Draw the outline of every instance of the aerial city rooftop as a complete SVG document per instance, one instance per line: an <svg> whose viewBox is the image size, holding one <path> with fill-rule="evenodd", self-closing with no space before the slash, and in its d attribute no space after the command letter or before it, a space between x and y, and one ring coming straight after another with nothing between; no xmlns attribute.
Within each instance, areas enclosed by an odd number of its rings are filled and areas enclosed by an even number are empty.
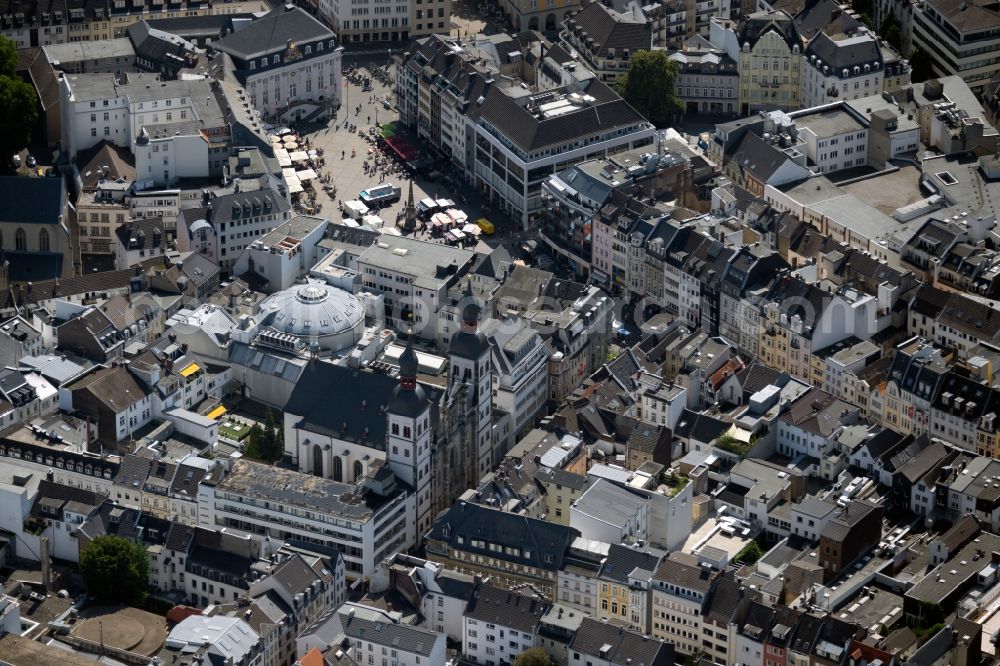
<svg viewBox="0 0 1000 666"><path fill-rule="evenodd" d="M160 665L215 666L988 666L1000 662L1000 132L1000 6L954 0L691 2L315 2L5 2L0 11L0 114L6 119L0 187L0 663L16 666Z"/></svg>

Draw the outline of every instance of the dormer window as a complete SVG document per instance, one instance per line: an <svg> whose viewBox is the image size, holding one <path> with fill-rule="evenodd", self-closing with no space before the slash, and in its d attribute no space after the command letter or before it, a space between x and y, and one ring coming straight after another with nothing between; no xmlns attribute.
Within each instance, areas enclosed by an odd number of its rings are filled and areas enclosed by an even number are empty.
<svg viewBox="0 0 1000 666"><path fill-rule="evenodd" d="M249 64L249 69L252 70L250 71L255 70L255 61L250 61Z"/></svg>
<svg viewBox="0 0 1000 666"><path fill-rule="evenodd" d="M274 55L272 58L272 64L279 64L280 62L280 55Z"/></svg>
<svg viewBox="0 0 1000 666"><path fill-rule="evenodd" d="M323 44L322 42L318 42L317 45L317 50L318 52L323 50Z"/></svg>
<svg viewBox="0 0 1000 666"><path fill-rule="evenodd" d="M312 47L310 46L306 46L304 51L305 55L310 55L312 52Z"/></svg>

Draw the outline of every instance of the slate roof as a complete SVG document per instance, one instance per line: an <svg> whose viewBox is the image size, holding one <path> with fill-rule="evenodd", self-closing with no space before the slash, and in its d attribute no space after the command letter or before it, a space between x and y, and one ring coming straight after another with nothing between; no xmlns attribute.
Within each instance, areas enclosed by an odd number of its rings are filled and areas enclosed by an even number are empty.
<svg viewBox="0 0 1000 666"><path fill-rule="evenodd" d="M790 405L790 409L781 415L780 421L794 426L809 433L826 437L830 436L841 424L842 415L845 410L855 409L853 406L819 389L813 388L806 392Z"/></svg>
<svg viewBox="0 0 1000 666"><path fill-rule="evenodd" d="M674 662L674 649L672 644L642 635L613 624L599 621L589 618L584 618L569 647L570 651L599 658L617 666L635 665L644 664L648 666L666 666Z"/></svg>
<svg viewBox="0 0 1000 666"><path fill-rule="evenodd" d="M172 522L168 531L164 545L167 550L187 553L194 539L196 528L192 526L176 522Z"/></svg>
<svg viewBox="0 0 1000 666"><path fill-rule="evenodd" d="M384 373L360 370L318 361L310 361L301 374L284 408L286 413L302 417L297 427L349 441L366 441L369 446L381 450L385 448L387 418L384 410L398 385L398 380ZM422 388L432 402L437 402L442 390L426 386Z"/></svg>
<svg viewBox="0 0 1000 666"><path fill-rule="evenodd" d="M536 596L525 595L514 590L504 590L485 583L480 586L469 601L464 613L465 616L483 622L496 624L526 633L534 633L541 618L551 605Z"/></svg>
<svg viewBox="0 0 1000 666"><path fill-rule="evenodd" d="M205 478L208 473L206 469L200 466L192 465L182 463L178 465L170 487L170 493L192 498L197 497L198 488L201 481Z"/></svg>
<svg viewBox="0 0 1000 666"><path fill-rule="evenodd" d="M457 502L436 521L427 535L428 539L448 543L452 549L485 556L491 558L500 558L520 565L533 567L549 571L556 571L561 568L565 554L572 540L579 535L578 531L567 526L524 516L495 510L470 502ZM488 548L490 543L518 549L519 555L500 554ZM472 546L472 540L483 541L483 547ZM464 543L457 543L460 536Z"/></svg>
<svg viewBox="0 0 1000 666"><path fill-rule="evenodd" d="M916 290L910 304L910 309L918 314L932 318L936 318L947 304L952 294L926 283L922 283Z"/></svg>
<svg viewBox="0 0 1000 666"><path fill-rule="evenodd" d="M120 270L103 271L70 277L49 279L39 282L32 282L30 294L26 288L20 285L4 292L0 297L0 302L5 308L37 302L59 296L75 295L92 291L100 292L128 287L132 284L132 280L138 278L136 268Z"/></svg>
<svg viewBox="0 0 1000 666"><path fill-rule="evenodd" d="M937 324L944 324L962 333L968 334L973 339L989 341L995 340L1000 334L1000 308L995 308L957 293L951 293L937 320Z"/></svg>
<svg viewBox="0 0 1000 666"><path fill-rule="evenodd" d="M411 654L418 654L426 657L430 656L440 635L418 627L390 622L383 622L370 619L359 614L351 615L346 612L338 612L340 620L344 633L347 637L369 641Z"/></svg>
<svg viewBox="0 0 1000 666"><path fill-rule="evenodd" d="M87 510L99 506L107 499L107 495L95 492L42 479L39 483L35 507L45 500L54 500L56 506L63 507L70 503L77 503L77 509ZM32 514L37 515L36 509L32 508Z"/></svg>
<svg viewBox="0 0 1000 666"><path fill-rule="evenodd" d="M848 503L847 507L839 515L828 522L821 531L821 537L838 542L843 542L850 536L852 529L872 512L879 508L864 501L856 500Z"/></svg>
<svg viewBox="0 0 1000 666"><path fill-rule="evenodd" d="M806 48L806 62L810 62L809 56L814 55L825 64L831 67L830 73L841 79L860 75L853 70L855 66L861 67L864 74L864 66L877 64L882 67L882 58L878 43L873 37L863 38L856 37L847 39L835 40L821 30L813 39ZM847 76L843 75L846 68Z"/></svg>
<svg viewBox="0 0 1000 666"><path fill-rule="evenodd" d="M13 224L32 225L40 224L51 225L60 224L66 194L63 178L50 178L7 176L0 176L0 222ZM13 246L13 238L9 242Z"/></svg>
<svg viewBox="0 0 1000 666"><path fill-rule="evenodd" d="M602 564L598 574L599 578L625 584L628 583L629 576L636 568L648 571L655 571L661 560L660 556L631 547L618 544L610 544L607 556Z"/></svg>
<svg viewBox="0 0 1000 666"><path fill-rule="evenodd" d="M799 621L795 628L793 636L789 646L790 649L800 654L808 655L812 653L813 647L817 640L825 618L809 614L804 614L800 616Z"/></svg>
<svg viewBox="0 0 1000 666"><path fill-rule="evenodd" d="M151 459L131 454L127 454L122 458L118 473L114 480L115 485L130 487L141 488L149 474L152 461Z"/></svg>
<svg viewBox="0 0 1000 666"><path fill-rule="evenodd" d="M722 575L717 578L705 602L705 616L708 621L727 626L732 622L746 591L741 592L742 584L730 575Z"/></svg>
<svg viewBox="0 0 1000 666"><path fill-rule="evenodd" d="M40 48L35 48L33 57L28 68L28 73L32 83L36 89L42 110L46 112L60 102L59 83L58 76ZM33 49L23 49L18 52L28 53Z"/></svg>
<svg viewBox="0 0 1000 666"><path fill-rule="evenodd" d="M801 45L801 39L797 27L788 14L783 11L775 11L773 12L756 12L749 15L739 26L738 33L739 44L750 43L751 50L759 39L769 32L774 32L783 38L790 49L795 45Z"/></svg>
<svg viewBox="0 0 1000 666"><path fill-rule="evenodd" d="M615 49L620 57L622 49L629 49L633 52L651 47L652 33L652 24L644 20L635 20L630 13L621 15L598 2L589 4L570 18L566 23L567 28L573 32L582 31L586 32L588 37L592 38L598 47L596 53L590 52L585 56L601 58L606 57L609 49Z"/></svg>
<svg viewBox="0 0 1000 666"><path fill-rule="evenodd" d="M304 593L311 584L318 579L317 573L309 566L301 555L297 554L281 562L272 574L272 578L283 585L293 598L297 593Z"/></svg>
<svg viewBox="0 0 1000 666"><path fill-rule="evenodd" d="M692 439L699 442L708 443L713 441L731 427L731 423L717 419L709 415L688 410L684 410L676 428L674 434L679 437Z"/></svg>
<svg viewBox="0 0 1000 666"><path fill-rule="evenodd" d="M269 214L277 215L280 220L281 214L291 209L291 205L284 197L280 196L271 188L266 187L258 190L244 190L229 193L213 198L210 213L211 222L216 225L254 215ZM197 220L199 216L204 216L207 211L202 208L189 210L188 220ZM189 221L188 227L192 226Z"/></svg>
<svg viewBox="0 0 1000 666"><path fill-rule="evenodd" d="M333 32L301 8L286 9L286 6L278 6L266 15L213 43L214 47L243 60L285 49L289 41L296 43L314 42L334 38Z"/></svg>
<svg viewBox="0 0 1000 666"><path fill-rule="evenodd" d="M114 413L120 413L130 406L143 399L147 394L144 389L124 366L120 366L112 368L102 368L70 384L67 388L74 392L78 390L87 391Z"/></svg>
<svg viewBox="0 0 1000 666"><path fill-rule="evenodd" d="M767 183L780 167L790 160L789 156L779 149L765 141L759 135L748 131L733 153L731 160L745 170L762 183Z"/></svg>
<svg viewBox="0 0 1000 666"><path fill-rule="evenodd" d="M616 127L649 126L644 118L605 84L593 78L584 84L585 88L579 92L594 97L595 101L576 111L540 120L497 86L491 86L478 110L478 115L489 123L518 147L527 152L533 152L545 147L556 146L611 130Z"/></svg>
<svg viewBox="0 0 1000 666"><path fill-rule="evenodd" d="M840 3L835 0L811 0L797 13L793 14L795 24L801 34L808 40L812 39L817 33L824 31L832 34L838 32L847 32L858 28L862 24L844 11Z"/></svg>
<svg viewBox="0 0 1000 666"><path fill-rule="evenodd" d="M934 409L946 412L956 413L962 418L977 424L981 416L990 412L1000 413L1000 391L952 370L943 377L936 397L932 404ZM958 398L961 398L961 407L955 407ZM951 401L946 405L946 399Z"/></svg>
<svg viewBox="0 0 1000 666"><path fill-rule="evenodd" d="M748 365L736 373L737 378L741 383L744 395L751 395L762 389L775 383L781 374L778 370L768 367L757 361L753 361Z"/></svg>
<svg viewBox="0 0 1000 666"><path fill-rule="evenodd" d="M77 164L81 165L79 170L83 191L95 189L100 180L113 181L122 178L128 181L135 181L136 177L134 157L129 149L120 147L107 140L102 140L93 147L85 151L80 151L77 155ZM107 173L99 173L97 169L110 168Z"/></svg>
<svg viewBox="0 0 1000 666"><path fill-rule="evenodd" d="M772 623L776 612L774 608L756 601L751 601L744 616L739 624L739 629L742 634L759 641L763 639Z"/></svg>
<svg viewBox="0 0 1000 666"><path fill-rule="evenodd" d="M719 573L708 571L699 566L685 563L675 559L664 559L654 575L655 580L671 584L703 594L708 592L714 579Z"/></svg>

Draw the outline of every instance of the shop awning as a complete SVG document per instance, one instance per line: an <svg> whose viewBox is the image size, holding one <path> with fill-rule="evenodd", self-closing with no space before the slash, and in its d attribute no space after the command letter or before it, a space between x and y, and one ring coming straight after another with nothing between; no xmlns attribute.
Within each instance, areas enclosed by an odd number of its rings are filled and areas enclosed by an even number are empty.
<svg viewBox="0 0 1000 666"><path fill-rule="evenodd" d="M199 365L195 363L191 363L191 364L182 369L179 374L186 378L200 371L201 369Z"/></svg>

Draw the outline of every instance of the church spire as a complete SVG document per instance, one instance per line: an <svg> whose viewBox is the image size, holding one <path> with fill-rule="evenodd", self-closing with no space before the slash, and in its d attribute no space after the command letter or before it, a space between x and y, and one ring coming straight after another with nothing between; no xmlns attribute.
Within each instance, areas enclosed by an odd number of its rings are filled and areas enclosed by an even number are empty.
<svg viewBox="0 0 1000 666"><path fill-rule="evenodd" d="M418 361L412 343L412 331L404 350L400 357L399 368L400 385L403 390L412 391L416 388L416 380L418 368Z"/></svg>

